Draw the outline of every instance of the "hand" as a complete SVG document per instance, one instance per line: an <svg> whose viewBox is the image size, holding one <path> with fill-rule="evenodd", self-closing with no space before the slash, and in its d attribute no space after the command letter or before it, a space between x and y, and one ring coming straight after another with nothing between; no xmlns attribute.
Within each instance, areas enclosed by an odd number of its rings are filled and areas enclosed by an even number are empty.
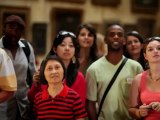
<svg viewBox="0 0 160 120"><path fill-rule="evenodd" d="M145 104L142 105L138 108L143 109L152 109L152 104L147 105Z"/></svg>
<svg viewBox="0 0 160 120"><path fill-rule="evenodd" d="M150 109L146 108L140 108L136 110L136 116L139 118L144 117L148 115L148 110Z"/></svg>
<svg viewBox="0 0 160 120"><path fill-rule="evenodd" d="M40 78L39 73L40 75L40 69L36 70L38 71L33 75L33 82L35 85L36 87L39 83L40 85Z"/></svg>
<svg viewBox="0 0 160 120"><path fill-rule="evenodd" d="M153 110L158 111L156 112L160 112L160 102L152 102L151 105Z"/></svg>

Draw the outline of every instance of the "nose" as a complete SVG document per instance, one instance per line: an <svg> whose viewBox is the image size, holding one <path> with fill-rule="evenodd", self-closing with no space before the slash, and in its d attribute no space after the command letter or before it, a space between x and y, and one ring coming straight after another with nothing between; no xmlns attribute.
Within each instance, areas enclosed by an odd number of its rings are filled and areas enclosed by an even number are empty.
<svg viewBox="0 0 160 120"><path fill-rule="evenodd" d="M135 42L131 42L131 45L135 45Z"/></svg>
<svg viewBox="0 0 160 120"><path fill-rule="evenodd" d="M119 38L117 34L115 34L114 37L114 39L118 39Z"/></svg>
<svg viewBox="0 0 160 120"><path fill-rule="evenodd" d="M58 70L54 69L50 72L53 74L57 73L57 71Z"/></svg>
<svg viewBox="0 0 160 120"><path fill-rule="evenodd" d="M86 40L88 37L87 33L85 36Z"/></svg>
<svg viewBox="0 0 160 120"><path fill-rule="evenodd" d="M69 50L69 45L66 45L65 49L66 47L66 50Z"/></svg>

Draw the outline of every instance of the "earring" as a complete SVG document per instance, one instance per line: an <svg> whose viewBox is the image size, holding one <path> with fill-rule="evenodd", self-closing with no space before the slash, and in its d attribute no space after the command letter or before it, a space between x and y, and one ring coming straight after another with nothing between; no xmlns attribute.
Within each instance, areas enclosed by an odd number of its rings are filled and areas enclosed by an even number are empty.
<svg viewBox="0 0 160 120"><path fill-rule="evenodd" d="M76 60L75 56L73 56L72 59L72 63L75 64Z"/></svg>

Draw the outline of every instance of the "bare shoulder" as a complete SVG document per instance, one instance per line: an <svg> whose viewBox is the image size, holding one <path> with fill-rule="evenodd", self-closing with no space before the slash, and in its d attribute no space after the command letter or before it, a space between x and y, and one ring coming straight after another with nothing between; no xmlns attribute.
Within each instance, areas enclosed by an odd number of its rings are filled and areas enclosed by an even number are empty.
<svg viewBox="0 0 160 120"><path fill-rule="evenodd" d="M141 72L140 74L138 74L134 77L133 84L137 84L135 85L139 86L141 80L142 74Z"/></svg>

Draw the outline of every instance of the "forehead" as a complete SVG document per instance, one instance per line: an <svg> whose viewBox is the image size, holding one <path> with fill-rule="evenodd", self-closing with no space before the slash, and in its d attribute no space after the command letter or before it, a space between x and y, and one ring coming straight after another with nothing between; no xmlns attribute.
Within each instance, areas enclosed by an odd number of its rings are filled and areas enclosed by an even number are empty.
<svg viewBox="0 0 160 120"><path fill-rule="evenodd" d="M117 25L115 25L111 26L108 30L108 32L124 32L124 30L122 29L123 28Z"/></svg>
<svg viewBox="0 0 160 120"><path fill-rule="evenodd" d="M160 41L154 40L150 42L149 42L147 46L148 47L155 46L159 46L160 45Z"/></svg>
<svg viewBox="0 0 160 120"><path fill-rule="evenodd" d="M62 42L73 42L71 37L65 37Z"/></svg>
<svg viewBox="0 0 160 120"><path fill-rule="evenodd" d="M16 22L10 22L5 25L8 26L6 25L10 26L22 26Z"/></svg>
<svg viewBox="0 0 160 120"><path fill-rule="evenodd" d="M138 40L138 41L140 40L136 37L131 35L129 36L127 36L127 41L134 40Z"/></svg>
<svg viewBox="0 0 160 120"><path fill-rule="evenodd" d="M80 31L80 33L85 32L83 33L87 32L86 33L90 32L87 28L83 27Z"/></svg>
<svg viewBox="0 0 160 120"><path fill-rule="evenodd" d="M55 60L48 60L48 63L47 61L46 66L51 65L61 65L59 61Z"/></svg>

